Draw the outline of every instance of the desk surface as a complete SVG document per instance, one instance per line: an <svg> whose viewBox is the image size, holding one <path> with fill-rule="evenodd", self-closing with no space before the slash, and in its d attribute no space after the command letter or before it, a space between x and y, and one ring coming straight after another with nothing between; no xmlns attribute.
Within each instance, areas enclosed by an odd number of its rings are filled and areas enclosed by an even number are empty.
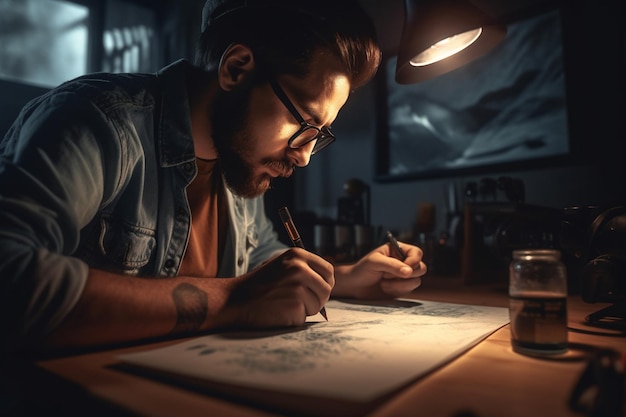
<svg viewBox="0 0 626 417"><path fill-rule="evenodd" d="M525 417L581 417L569 408L567 403L572 390L585 368L591 347L609 347L620 351L626 356L626 339L623 334L588 326L583 322L586 315L602 308L607 304L585 304L577 295L568 298L568 311L570 351L558 359L547 360L520 355L511 350L509 325L500 329L457 359L405 388L365 414L368 417L412 417L419 415L434 417L488 417L492 416ZM258 409L202 392L198 392L114 369L116 355L174 342L161 342L156 344L123 348L41 361L36 364L34 397L49 393L44 400L72 415L117 415L160 417L228 416L245 417L279 416L283 414ZM468 287L451 278L427 279L414 295L416 299L505 307L509 306L506 291L500 286Z"/></svg>

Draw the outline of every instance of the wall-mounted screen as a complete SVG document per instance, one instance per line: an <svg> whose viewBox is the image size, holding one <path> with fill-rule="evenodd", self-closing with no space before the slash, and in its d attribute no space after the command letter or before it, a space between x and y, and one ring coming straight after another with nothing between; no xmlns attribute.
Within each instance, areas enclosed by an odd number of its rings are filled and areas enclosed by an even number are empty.
<svg viewBox="0 0 626 417"><path fill-rule="evenodd" d="M474 173L523 167L528 164L568 156L571 151L568 127L561 26L559 10L509 25L506 39L489 53L465 66L443 75L417 84L403 85L395 83L395 57L386 61L380 75L379 118L380 123L377 168L377 177L381 180L444 176L465 173Z"/></svg>

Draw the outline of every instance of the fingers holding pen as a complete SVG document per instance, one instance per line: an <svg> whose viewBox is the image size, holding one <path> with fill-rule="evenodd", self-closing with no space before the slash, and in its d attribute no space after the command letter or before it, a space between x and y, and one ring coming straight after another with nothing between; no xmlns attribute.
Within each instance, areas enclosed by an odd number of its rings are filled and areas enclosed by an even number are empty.
<svg viewBox="0 0 626 417"><path fill-rule="evenodd" d="M381 260L380 269L383 274L384 279L394 278L403 279L419 278L425 275L428 269L426 264L421 261L421 259L412 259L408 257L405 261L401 261L392 257L387 256Z"/></svg>
<svg viewBox="0 0 626 417"><path fill-rule="evenodd" d="M423 252L419 247L396 241L397 247L392 243L390 249L392 254L385 256L382 279L379 284L382 292L389 296L398 297L408 294L420 286L422 282L422 277L427 271L427 267L422 260ZM404 260L401 260L396 257L398 248L402 250Z"/></svg>
<svg viewBox="0 0 626 417"><path fill-rule="evenodd" d="M387 272L391 273L397 277L408 278L416 278L425 275L427 271L427 265L422 261L423 257L423 253L422 249L416 246L397 241L388 231L387 236L389 242L387 246L389 252L387 262L390 268Z"/></svg>
<svg viewBox="0 0 626 417"><path fill-rule="evenodd" d="M298 283L303 285L319 298L321 305L325 304L328 300L335 283L334 268L330 262L317 255L300 248L293 248L282 254L286 258L285 263L290 265L285 267L286 279L291 279ZM313 313L317 313L318 309Z"/></svg>
<svg viewBox="0 0 626 417"><path fill-rule="evenodd" d="M301 248L291 248L275 258L248 274L242 283L235 303L247 312L242 320L246 326L259 327L289 326L303 324L307 317L318 313L322 307L328 300L335 281L333 266L326 260Z"/></svg>
<svg viewBox="0 0 626 417"><path fill-rule="evenodd" d="M428 269L427 265L423 261L423 253L422 249L416 246L412 245L403 244L405 247L405 252L407 253L407 257L404 261L412 270L410 274L411 277L420 277L426 274Z"/></svg>
<svg viewBox="0 0 626 417"><path fill-rule="evenodd" d="M304 249L304 245L302 240L297 229L289 211L289 210L286 206L279 209L279 215L287 231L294 246L300 248ZM320 311L319 311L326 320L328 320L328 318L323 304L322 303ZM331 284L331 291L334 284L334 272L332 275L333 282Z"/></svg>

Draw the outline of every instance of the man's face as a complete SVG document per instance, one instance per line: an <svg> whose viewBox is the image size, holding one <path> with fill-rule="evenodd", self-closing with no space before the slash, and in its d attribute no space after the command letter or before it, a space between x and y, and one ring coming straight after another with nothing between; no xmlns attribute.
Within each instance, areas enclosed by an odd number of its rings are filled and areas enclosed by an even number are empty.
<svg viewBox="0 0 626 417"><path fill-rule="evenodd" d="M255 173L253 149L253 135L247 119L251 89L241 90L230 92L220 91L216 97L212 120L212 130L215 146L219 154L220 166L229 187L237 194L244 197L256 197L269 189L271 177L264 175L260 176ZM286 174L288 169L284 161L279 162L284 165L283 170Z"/></svg>
<svg viewBox="0 0 626 417"><path fill-rule="evenodd" d="M289 177L296 166L303 167L309 163L314 141L298 149L291 149L287 143L300 126L296 119L274 93L268 82L227 92L221 91L217 94L213 108L212 121L212 133L219 156L221 169L230 188L237 194L244 197L254 197L262 194L270 188L272 178L280 176ZM283 75L276 79L298 111L306 121L318 127L329 127L348 98L350 87L346 76L330 71L329 66L325 67L324 60L320 60L313 67L319 66L320 71L314 71L304 79Z"/></svg>

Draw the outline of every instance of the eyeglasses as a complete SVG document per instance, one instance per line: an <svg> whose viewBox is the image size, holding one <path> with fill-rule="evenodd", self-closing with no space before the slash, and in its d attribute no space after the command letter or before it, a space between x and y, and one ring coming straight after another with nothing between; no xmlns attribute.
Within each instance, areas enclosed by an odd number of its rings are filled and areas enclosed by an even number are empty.
<svg viewBox="0 0 626 417"><path fill-rule="evenodd" d="M288 142L289 148L300 148L313 141L316 141L311 154L315 154L328 146L335 140L335 136L328 127L319 128L305 121L294 105L289 99L284 91L273 77L269 77L269 82L275 94L294 117L301 127L291 137Z"/></svg>

